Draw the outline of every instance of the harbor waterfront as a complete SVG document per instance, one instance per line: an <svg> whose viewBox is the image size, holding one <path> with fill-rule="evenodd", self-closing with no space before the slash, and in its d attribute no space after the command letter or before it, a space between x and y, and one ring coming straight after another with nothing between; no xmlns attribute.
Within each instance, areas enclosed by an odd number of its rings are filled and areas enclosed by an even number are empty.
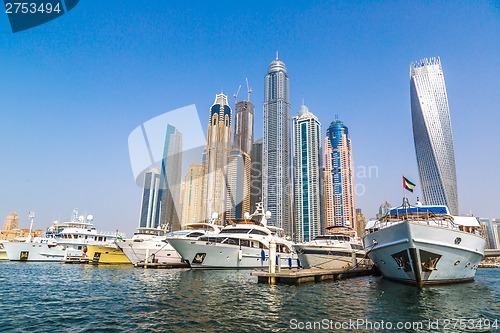
<svg viewBox="0 0 500 333"><path fill-rule="evenodd" d="M303 284L299 286L258 284L256 278L251 276L251 271L170 269L166 270L140 269L124 266L65 265L58 263L30 263L0 262L0 326L2 332L113 332L136 331L159 332L271 332L306 331L313 328L317 331L368 332L500 332L500 286L497 282L500 277L500 269L479 269L474 282L419 289L375 276L369 276L329 282Z"/></svg>

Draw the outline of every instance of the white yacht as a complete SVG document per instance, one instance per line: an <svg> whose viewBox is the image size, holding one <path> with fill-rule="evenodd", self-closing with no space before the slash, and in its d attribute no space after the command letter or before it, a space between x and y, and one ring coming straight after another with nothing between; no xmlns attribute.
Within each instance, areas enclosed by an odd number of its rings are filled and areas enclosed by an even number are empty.
<svg viewBox="0 0 500 333"><path fill-rule="evenodd" d="M367 264L365 257L365 252L361 244L360 240L351 233L329 233L331 234L319 235L309 242L294 244L293 247L297 253L303 268L341 269L347 269L356 267Z"/></svg>
<svg viewBox="0 0 500 333"><path fill-rule="evenodd" d="M10 261L43 261L56 262L71 259L86 258L86 251L85 246L89 244L96 245L112 245L116 238L116 234L97 231L93 226L93 216L89 214L86 218L78 215L78 210L74 209L72 219L68 222L59 223L56 220L47 230L44 237L38 237L32 238L28 236L27 240L21 241L4 242L3 246ZM31 225L30 228L30 236L34 218L34 214L30 214Z"/></svg>
<svg viewBox="0 0 500 333"><path fill-rule="evenodd" d="M290 267L297 268L298 264L297 256L294 252L290 241L284 238L282 229L266 225L271 212L264 213L260 202L256 211L253 215L245 214L245 219L241 220L228 221L228 225L221 230L219 234L202 236L196 239L184 239L168 238L169 243L175 248L184 261L190 264L191 268L245 269L268 267L269 263L269 244L272 238L276 243L276 254L278 258L277 265L285 268Z"/></svg>
<svg viewBox="0 0 500 333"><path fill-rule="evenodd" d="M420 287L427 285L471 281L474 279L479 263L483 257L486 240L477 218L466 216L450 216L447 206L433 205L423 205L417 201L417 206L410 206L406 199L401 207L393 208L383 217L376 221L369 221L366 226L363 241L366 253L378 268L384 277L394 280L416 285Z"/></svg>
<svg viewBox="0 0 500 333"><path fill-rule="evenodd" d="M183 230L168 233L167 228L138 228L132 239L116 240L116 244L133 264L144 262L167 264L174 264L181 263L182 259L174 248L169 243L167 238L185 238L190 239L199 237L206 234L214 235L220 231L220 226L210 223L192 223L185 226Z"/></svg>

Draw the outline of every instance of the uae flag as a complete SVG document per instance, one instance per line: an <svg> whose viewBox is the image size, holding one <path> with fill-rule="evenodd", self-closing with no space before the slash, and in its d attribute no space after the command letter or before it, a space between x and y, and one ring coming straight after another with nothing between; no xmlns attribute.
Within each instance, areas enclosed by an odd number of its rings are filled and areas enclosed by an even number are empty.
<svg viewBox="0 0 500 333"><path fill-rule="evenodd" d="M412 182L403 176L403 187L407 190L411 192L413 192L413 190L416 185Z"/></svg>

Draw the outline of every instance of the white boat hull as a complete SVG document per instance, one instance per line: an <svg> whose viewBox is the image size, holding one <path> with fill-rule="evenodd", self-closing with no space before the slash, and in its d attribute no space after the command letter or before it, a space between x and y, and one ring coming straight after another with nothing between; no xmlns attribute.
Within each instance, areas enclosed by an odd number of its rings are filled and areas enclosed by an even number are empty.
<svg viewBox="0 0 500 333"><path fill-rule="evenodd" d="M363 241L366 252L385 278L420 286L470 281L474 279L478 265L483 257L484 249L486 243L485 239L475 234L464 232L457 230L419 223L404 221L368 234L364 236Z"/></svg>
<svg viewBox="0 0 500 333"><path fill-rule="evenodd" d="M147 255L148 259L148 262L155 262L163 264L174 264L182 262L181 257L169 243L162 241L154 240L146 240L138 242L131 240L123 240L119 241L116 241L116 245L120 248L130 261L134 264L141 262L145 262Z"/></svg>
<svg viewBox="0 0 500 333"><path fill-rule="evenodd" d="M293 246L297 253L301 263L304 268L339 269L346 269L354 267L364 262L365 258L365 251L354 251L349 249L329 246L314 246L302 244L297 244Z"/></svg>
<svg viewBox="0 0 500 333"><path fill-rule="evenodd" d="M269 267L269 250L264 250L265 261L262 260L262 249L258 248L244 247L233 245L186 239L169 239L170 242L180 255L184 261L190 264L191 268L197 269L201 268L220 269L249 269ZM298 268L298 256L294 253L276 253L280 260L275 264L284 268Z"/></svg>
<svg viewBox="0 0 500 333"><path fill-rule="evenodd" d="M49 245L46 243L32 243L10 242L3 243L3 244L9 260L12 261L27 261L60 262L64 260L66 253L64 246L58 245ZM70 249L71 255L78 256L83 255L83 251Z"/></svg>

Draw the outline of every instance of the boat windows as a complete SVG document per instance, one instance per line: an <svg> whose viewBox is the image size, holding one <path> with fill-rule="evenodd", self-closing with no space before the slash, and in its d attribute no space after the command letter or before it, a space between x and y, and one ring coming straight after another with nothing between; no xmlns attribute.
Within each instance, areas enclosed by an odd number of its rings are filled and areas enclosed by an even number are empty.
<svg viewBox="0 0 500 333"><path fill-rule="evenodd" d="M355 244L351 244L351 248L354 250L363 250L363 247L361 245Z"/></svg>
<svg viewBox="0 0 500 333"><path fill-rule="evenodd" d="M189 234L188 233L187 237L192 237L194 238L199 237L204 235L204 233L202 232L193 232Z"/></svg>
<svg viewBox="0 0 500 333"><path fill-rule="evenodd" d="M268 235L267 233L261 230L253 229L250 232L250 234L263 235L265 236Z"/></svg>
<svg viewBox="0 0 500 333"><path fill-rule="evenodd" d="M249 230L248 229L244 229L233 228L229 229L224 229L220 231L220 234L226 233L241 234L247 234Z"/></svg>
<svg viewBox="0 0 500 333"><path fill-rule="evenodd" d="M348 242L350 241L350 237L345 235L319 235L321 236L317 236L314 240L331 240L344 241Z"/></svg>

